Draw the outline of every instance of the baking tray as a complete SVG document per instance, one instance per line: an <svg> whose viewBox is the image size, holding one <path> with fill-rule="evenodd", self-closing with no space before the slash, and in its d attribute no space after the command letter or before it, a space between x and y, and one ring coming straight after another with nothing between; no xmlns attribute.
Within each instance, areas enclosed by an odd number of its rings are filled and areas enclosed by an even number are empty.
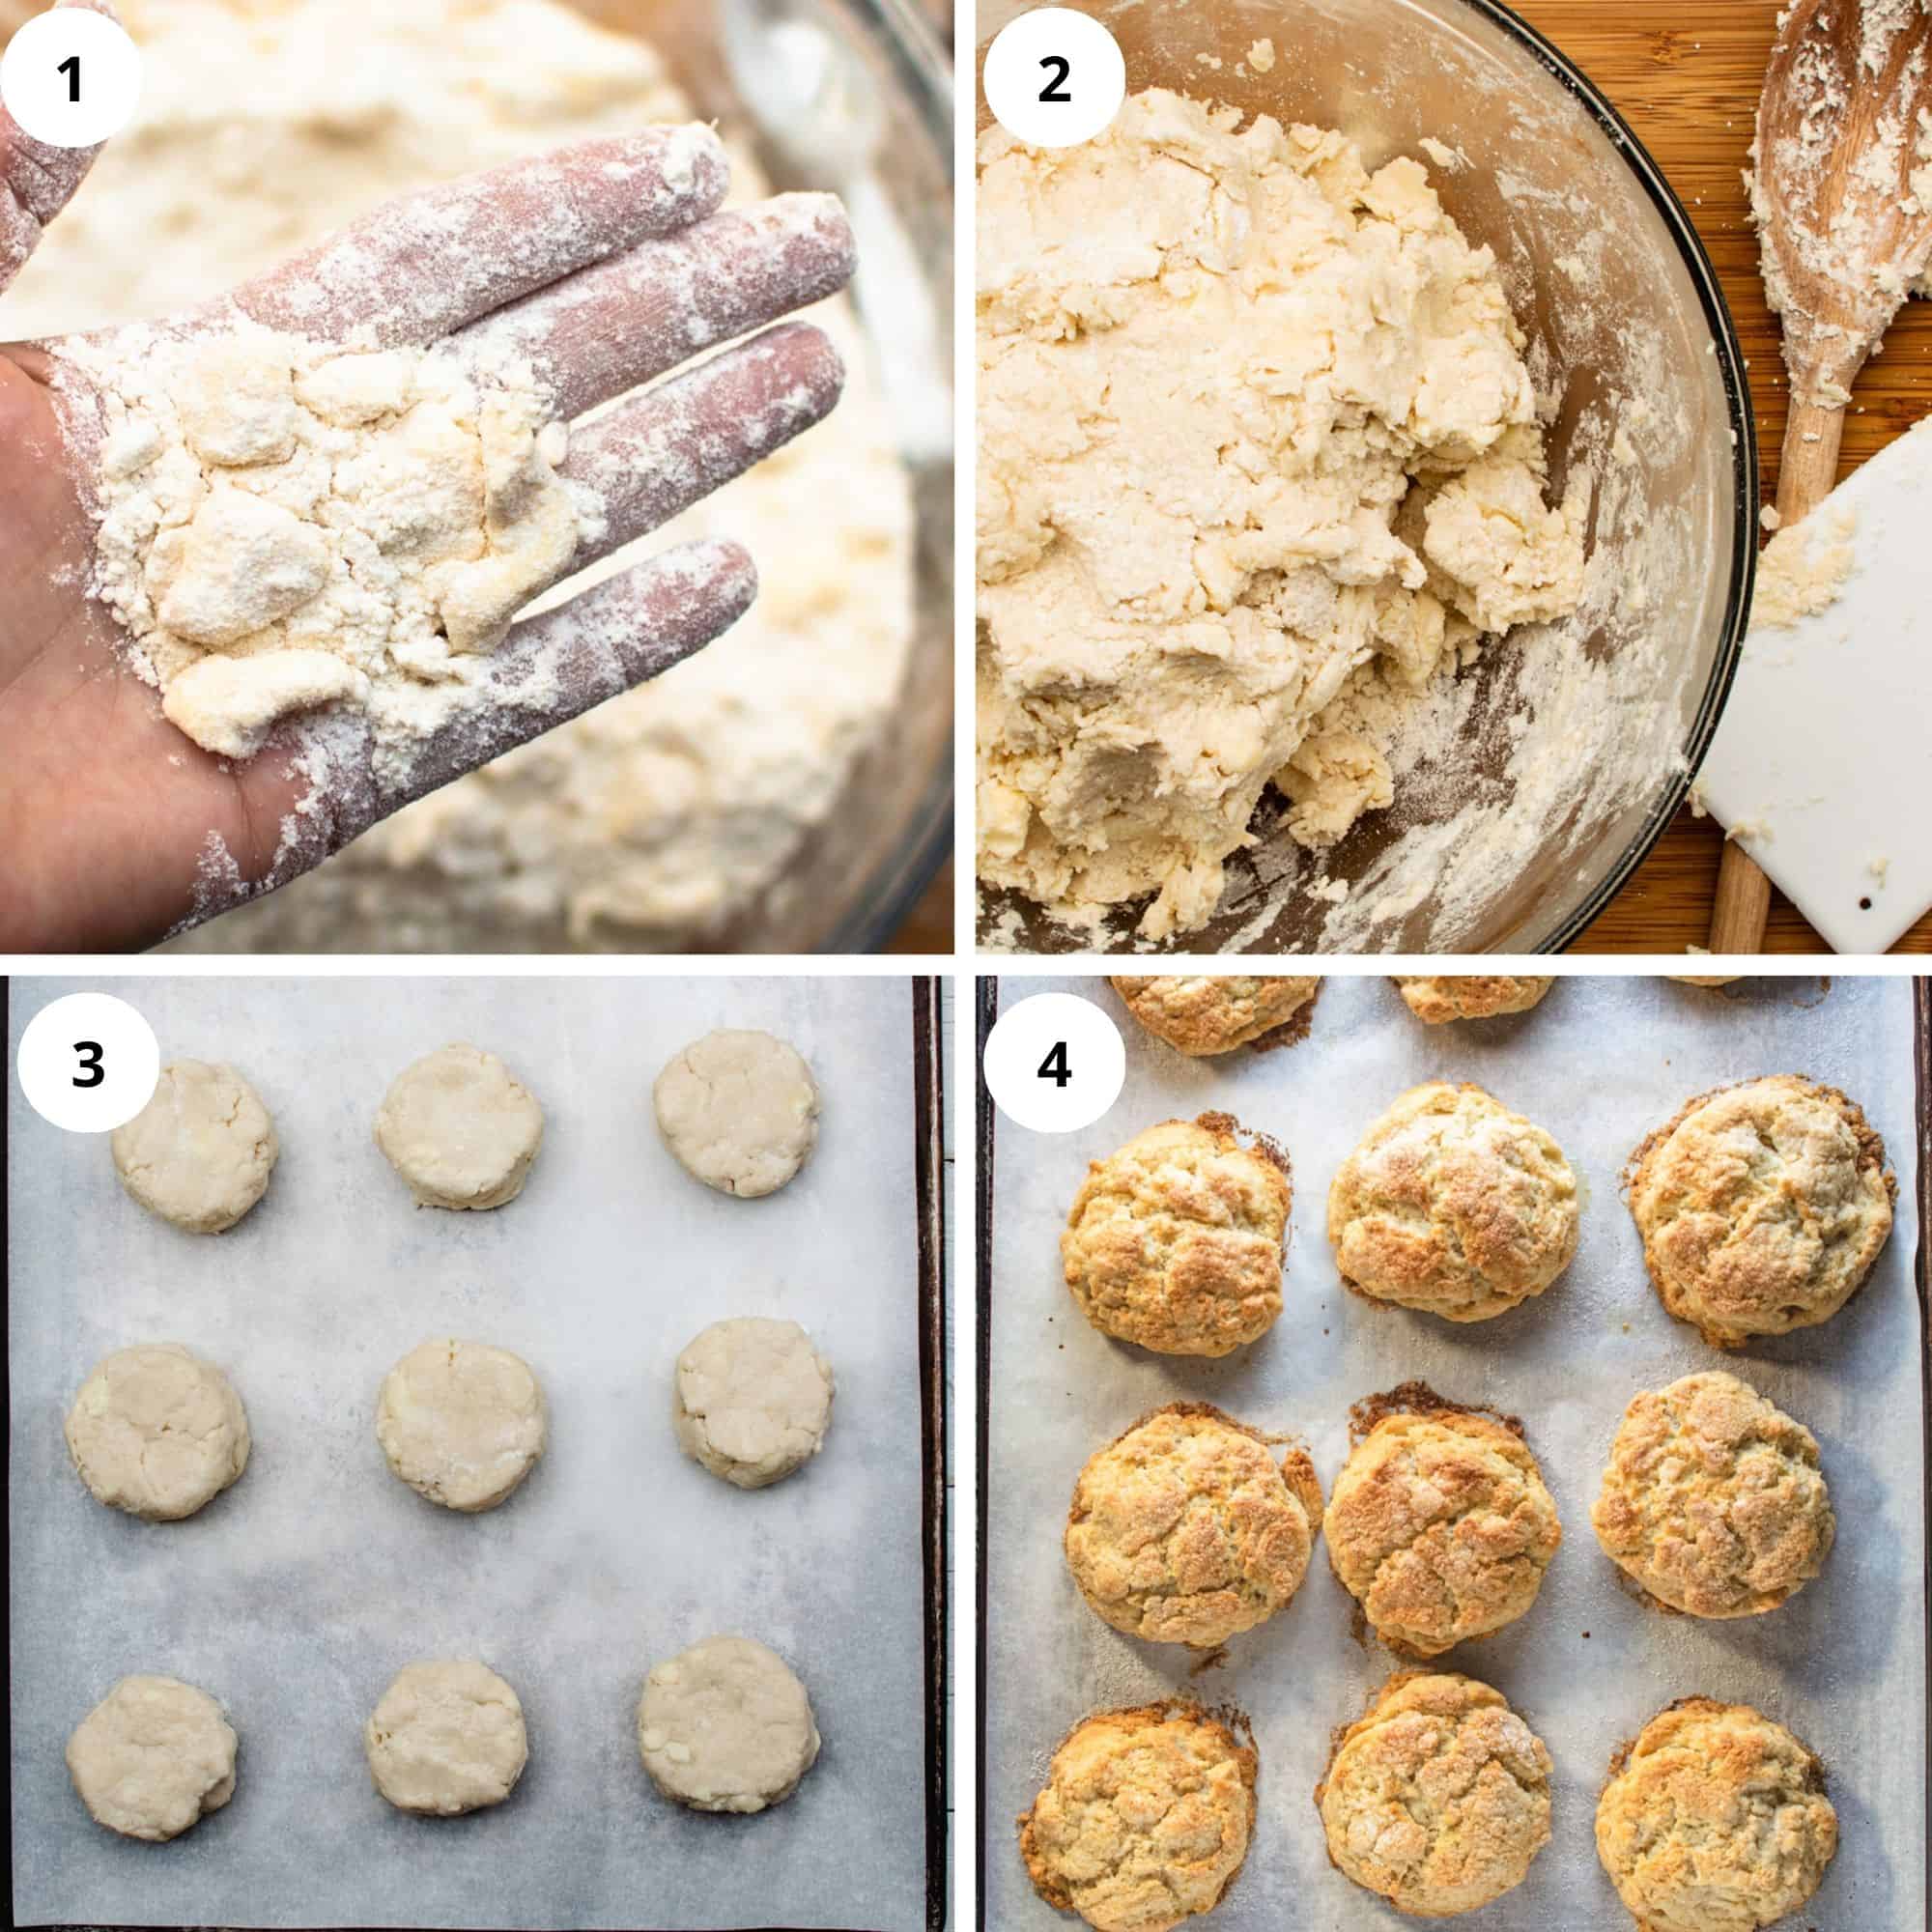
<svg viewBox="0 0 1932 1932"><path fill-rule="evenodd" d="M1360 1632L1320 1543L1300 1593L1269 1623L1230 1642L1223 1666L1191 1676L1188 1653L1115 1634L1080 1602L1059 1549L1067 1498L1084 1460L1147 1410L1179 1398L1209 1400L1245 1421L1304 1434L1327 1492L1347 1454L1347 1404L1417 1376L1446 1395L1520 1414L1560 1510L1566 1537L1532 1611L1506 1631L1440 1661L1500 1687L1553 1752L1553 1837L1520 1889L1460 1922L1491 1932L1630 1932L1631 1922L1597 1863L1591 1826L1610 1749L1675 1696L1700 1691L1755 1703L1787 1722L1825 1757L1841 1826L1841 1851L1796 1932L1923 1932L1932 1919L1927 1869L1928 1414L1926 1266L1932 1039L1925 984L1894 977L1754 980L1717 993L1641 978L1564 978L1536 1011L1509 1019L1425 1030L1378 975L1327 979L1303 1042L1192 1063L1143 1035L1098 978L1009 980L1008 992L1076 991L1109 1009L1127 1042L1127 1080L1116 1107L1094 1126L1057 1138L1025 1133L980 1096L979 1923L1017 1932L1075 1924L1036 1898L1017 1855L1012 1819L1031 1803L1060 1738L1088 1712L1176 1695L1247 1712L1260 1748L1259 1820L1246 1867L1208 1923L1230 1932L1386 1932L1406 1920L1330 1868L1312 1799L1332 1733L1400 1662ZM1893 1237L1862 1292L1831 1324L1723 1358L1661 1311L1616 1180L1629 1150L1685 1097L1728 1080L1803 1069L1851 1092L1883 1133L1900 1183ZM1573 1268L1538 1301L1471 1328L1366 1304L1341 1289L1324 1231L1327 1184L1360 1133L1404 1086L1436 1076L1475 1080L1555 1133L1583 1181L1582 1239ZM1698 1368L1728 1365L1815 1430L1837 1506L1839 1541L1823 1576L1771 1616L1722 1624L1659 1615L1621 1589L1586 1517L1611 1435L1630 1395ZM1062 1282L1056 1237L1086 1164L1159 1119L1221 1107L1287 1145L1295 1190L1282 1319L1267 1338L1219 1363L1158 1357L1107 1341L1083 1321ZM980 1045L997 1014L1001 981L980 985Z"/></svg>
<svg viewBox="0 0 1932 1932"><path fill-rule="evenodd" d="M232 1059L275 1114L284 1152L266 1201L225 1236L184 1236L137 1209L113 1181L105 1145L59 1135L9 1090L7 1120L14 1922L167 1925L741 1928L877 1932L944 1925L947 1831L943 1165L945 1041L932 980L158 977L8 984L9 1059L27 1017L57 992L105 985L147 1013L168 1056ZM761 1635L798 1664L816 1708L825 1749L795 1798L753 1819L705 1818L659 1800L637 1765L632 1713L643 1668L714 1628ZM68 1467L58 1421L88 1364L124 1339L184 1337L228 1367L250 1409L256 1449L242 1481L186 1524L147 1526L91 1503ZM424 1505L385 1472L369 1427L377 1379L409 1346L440 1329L501 1341L532 1361L552 1404L546 1460L501 1510L467 1520ZM704 1322L743 1311L802 1319L835 1361L839 1400L823 1456L777 1492L730 1492L679 1456L667 1422L670 1360ZM649 1083L675 1048L718 1024L767 1026L800 1044L827 1094L819 1150L795 1184L765 1202L732 1203L688 1179L657 1143ZM86 1818L60 1756L72 1724L121 1673L171 1670L221 1696L242 1734L237 1800L167 1847L118 1839ZM520 1201L489 1214L415 1210L369 1138L374 1110L394 1072L424 1050L468 1036L500 1053L546 1105L546 1143ZM531 1763L507 1804L455 1821L409 1819L374 1795L360 1753L360 1722L394 1670L414 1655L483 1655L520 1690L531 1734ZM305 1386L285 1385L268 1351L292 1327L312 1346ZM352 1542L396 1575L368 1591Z"/></svg>

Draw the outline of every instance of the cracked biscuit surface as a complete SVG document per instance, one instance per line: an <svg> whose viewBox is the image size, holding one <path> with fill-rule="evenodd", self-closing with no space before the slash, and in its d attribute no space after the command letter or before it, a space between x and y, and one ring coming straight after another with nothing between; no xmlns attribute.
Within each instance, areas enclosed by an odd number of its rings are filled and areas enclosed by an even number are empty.
<svg viewBox="0 0 1932 1932"><path fill-rule="evenodd" d="M1578 1234L1577 1179L1553 1138L1473 1085L1431 1082L1404 1094L1373 1126L1334 1178L1328 1203L1328 1232L1344 1280L1364 1295L1464 1322L1491 1319L1544 1292L1570 1264Z"/></svg>
<svg viewBox="0 0 1932 1932"><path fill-rule="evenodd" d="M1096 1713L1075 1727L1055 1752L1046 1784L1019 1822L1021 1854L1035 1888L1051 1906L1077 1913L1099 1932L1164 1932L1216 1907L1245 1861L1256 1814L1257 1754L1223 1722L1196 1705L1173 1703Z"/></svg>
<svg viewBox="0 0 1932 1932"><path fill-rule="evenodd" d="M1312 1002L1321 983L1320 977L1113 976L1112 986L1141 1027L1183 1054L1198 1057L1225 1054L1289 1023Z"/></svg>
<svg viewBox="0 0 1932 1932"><path fill-rule="evenodd" d="M1818 1758L1786 1728L1749 1707L1692 1696L1668 1707L1615 1754L1597 1810L1596 1836L1600 1860L1641 1932L1757 1932L1801 1908L1814 1893L1836 1849L1837 1822Z"/></svg>
<svg viewBox="0 0 1932 1932"><path fill-rule="evenodd" d="M277 1137L268 1110L248 1083L228 1065L189 1060L164 1065L151 1098L141 1112L113 1131L110 1143L116 1173L128 1193L140 1205L186 1232L210 1235L226 1231L242 1219L264 1195L280 1151Z"/></svg>
<svg viewBox="0 0 1932 1932"><path fill-rule="evenodd" d="M548 1418L541 1388L526 1363L510 1351L480 1343L439 1338L424 1343L396 1364L384 1379L380 1394L375 1433L394 1474L430 1501L465 1514L496 1509L522 1484L544 1451Z"/></svg>
<svg viewBox="0 0 1932 1932"><path fill-rule="evenodd" d="M1265 1333L1280 1312L1283 1249L1292 1194L1288 1176L1264 1152L1242 1148L1226 1117L1207 1116L1196 1122L1173 1120L1149 1128L1106 1159L1091 1163L1061 1239L1065 1282L1084 1315L1102 1333L1167 1354L1221 1356Z"/></svg>
<svg viewBox="0 0 1932 1932"><path fill-rule="evenodd" d="M1208 1405L1179 1404L1152 1412L1089 1461L1076 1483L1064 1543L1069 1568L1088 1605L1113 1628L1146 1640L1211 1647L1266 1620L1290 1602L1305 1577L1322 1506L1319 1482L1305 1450L1292 1449L1278 1464L1266 1438Z"/></svg>
<svg viewBox="0 0 1932 1932"><path fill-rule="evenodd" d="M1427 1658L1500 1629L1531 1608L1562 1536L1556 1509L1532 1452L1514 1431L1489 1415L1447 1409L1386 1414L1353 1451L1332 1489L1323 1525L1331 1565L1382 1640L1400 1652Z"/></svg>
<svg viewBox="0 0 1932 1932"><path fill-rule="evenodd" d="M1780 1334L1826 1321L1859 1290L1889 1235L1896 1185L1880 1138L1858 1105L1841 1093L1799 1075L1776 1075L1701 1094L1636 1149L1624 1177L1630 1208L1643 1240L1645 1262L1660 1300L1673 1317L1690 1323L1716 1348L1738 1348L1756 1336Z"/></svg>
<svg viewBox="0 0 1932 1932"><path fill-rule="evenodd" d="M1397 976L1396 984L1411 1011L1426 1024L1432 1025L1521 1012L1539 1004L1554 982L1553 976L1536 977L1454 975L1450 976Z"/></svg>
<svg viewBox="0 0 1932 1932"><path fill-rule="evenodd" d="M224 1373L179 1343L160 1343L125 1348L99 1362L75 1397L65 1422L65 1438L76 1471L99 1501L150 1520L176 1520L193 1515L238 1479L247 1464L251 1443L245 1409Z"/></svg>
<svg viewBox="0 0 1932 1932"><path fill-rule="evenodd" d="M1442 1918L1482 1908L1520 1885L1550 1835L1550 1755L1541 1741L1493 1688L1460 1674L1398 1672L1370 1696L1364 1717L1338 1735L1323 1780L1314 1793L1333 1863L1350 1879L1409 1916Z"/></svg>
<svg viewBox="0 0 1932 1932"><path fill-rule="evenodd" d="M96 1822L123 1835L154 1843L171 1840L230 1801L236 1788L237 1735L215 1699L197 1688L162 1675L133 1675L121 1679L71 1733L65 1754L74 1787Z"/></svg>
<svg viewBox="0 0 1932 1932"><path fill-rule="evenodd" d="M1605 1552L1662 1604L1702 1618L1734 1618L1775 1609L1819 1573L1835 1538L1834 1517L1813 1435L1744 1382L1721 1371L1686 1376L1662 1390L1641 1392L1631 1402L1615 1438L1591 1520Z"/></svg>
<svg viewBox="0 0 1932 1932"><path fill-rule="evenodd" d="M396 1808L426 1815L454 1816L499 1804L512 1793L527 1762L527 1737L520 1698L505 1679L476 1660L444 1660L411 1662L395 1676L364 1726L365 1752L375 1788Z"/></svg>

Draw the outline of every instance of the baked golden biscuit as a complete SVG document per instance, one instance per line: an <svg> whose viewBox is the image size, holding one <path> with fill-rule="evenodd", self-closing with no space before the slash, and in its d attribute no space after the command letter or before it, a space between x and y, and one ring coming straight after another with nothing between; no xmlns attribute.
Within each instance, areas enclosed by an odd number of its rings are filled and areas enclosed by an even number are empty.
<svg viewBox="0 0 1932 1932"><path fill-rule="evenodd" d="M1600 1860L1641 1932L1756 1932L1801 1908L1814 1893L1836 1849L1837 1824L1819 1759L1788 1730L1751 1708L1693 1696L1669 1706L1614 1754L1597 1811L1596 1835Z"/></svg>
<svg viewBox="0 0 1932 1932"><path fill-rule="evenodd" d="M1264 1621L1290 1602L1306 1574L1323 1505L1318 1478L1306 1451L1293 1448L1279 1464L1265 1437L1207 1404L1176 1404L1152 1412L1089 1460L1076 1483L1064 1542L1069 1568L1087 1604L1111 1627L1146 1640L1210 1648Z"/></svg>
<svg viewBox="0 0 1932 1932"><path fill-rule="evenodd" d="M1476 1019L1525 1011L1540 1003L1554 982L1554 976L1528 977L1452 975L1448 976L1396 976L1396 983L1410 1010L1426 1024L1434 1025L1467 1019Z"/></svg>
<svg viewBox="0 0 1932 1932"><path fill-rule="evenodd" d="M1395 1675L1370 1696L1365 1716L1337 1736L1316 1799L1332 1861L1344 1875L1409 1916L1443 1918L1482 1908L1520 1885L1550 1835L1550 1754L1494 1689L1463 1675L1406 1672Z"/></svg>
<svg viewBox="0 0 1932 1932"><path fill-rule="evenodd" d="M1264 1334L1280 1313L1283 1246L1291 1201L1289 1178L1268 1152L1242 1148L1226 1117L1209 1115L1197 1122L1170 1121L1145 1130L1109 1158L1092 1163L1061 1238L1065 1280L1084 1315L1101 1332L1160 1353L1221 1356Z"/></svg>
<svg viewBox="0 0 1932 1932"><path fill-rule="evenodd" d="M1440 1407L1387 1414L1355 1447L1332 1488L1322 1527L1332 1567L1382 1641L1400 1652L1427 1659L1506 1626L1530 1608L1562 1537L1557 1512L1534 1456L1515 1430L1486 1414Z"/></svg>
<svg viewBox="0 0 1932 1932"><path fill-rule="evenodd" d="M1667 975L1663 977L1676 983L1707 988L1716 988L1738 982L1744 976Z"/></svg>
<svg viewBox="0 0 1932 1932"><path fill-rule="evenodd" d="M1145 1030L1185 1055L1209 1056L1226 1053L1288 1023L1312 1001L1321 983L1319 977L1116 976L1110 981L1131 1015Z"/></svg>
<svg viewBox="0 0 1932 1932"><path fill-rule="evenodd" d="M1702 1618L1735 1618L1775 1609L1819 1573L1834 1540L1835 1520L1812 1434L1734 1376L1715 1371L1695 1374L1632 1400L1616 1435L1591 1520L1605 1552L1662 1605Z"/></svg>
<svg viewBox="0 0 1932 1932"><path fill-rule="evenodd" d="M1554 1139L1474 1085L1432 1082L1406 1092L1377 1121L1334 1178L1329 1196L1328 1230L1340 1272L1363 1295L1464 1322L1490 1320L1547 1289L1574 1258L1578 1236L1578 1184Z"/></svg>
<svg viewBox="0 0 1932 1932"><path fill-rule="evenodd" d="M1256 1811L1257 1755L1222 1722L1195 1705L1177 1703L1110 1711L1088 1718L1067 1736L1054 1755L1045 1786L1019 1821L1021 1853L1036 1889L1050 1905L1076 1912L1099 1932L1163 1932L1216 1907L1246 1858Z"/></svg>
<svg viewBox="0 0 1932 1932"><path fill-rule="evenodd" d="M1720 1349L1819 1323L1833 1316L1861 1285L1890 1233L1895 1183L1880 1138L1858 1106L1842 1094L1797 1074L1763 1078L1697 1096L1634 1151L1624 1179L1653 1286L1666 1310Z"/></svg>

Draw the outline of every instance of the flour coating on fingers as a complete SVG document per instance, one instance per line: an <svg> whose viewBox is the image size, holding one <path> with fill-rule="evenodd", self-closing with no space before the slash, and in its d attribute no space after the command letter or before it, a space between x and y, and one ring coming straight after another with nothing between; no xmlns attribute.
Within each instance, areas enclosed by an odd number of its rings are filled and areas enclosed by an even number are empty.
<svg viewBox="0 0 1932 1932"><path fill-rule="evenodd" d="M638 1709L639 1747L644 1767L663 1795L696 1810L753 1814L790 1797L817 1758L821 1741L806 1688L780 1656L754 1639L725 1635L705 1639L649 1671Z"/></svg>
<svg viewBox="0 0 1932 1932"><path fill-rule="evenodd" d="M128 1193L142 1206L185 1231L201 1234L222 1233L240 1221L262 1198L279 1155L279 1142L269 1112L247 1082L229 1065L182 1060L164 1066L146 1108L112 1132L110 1147L116 1172Z"/></svg>
<svg viewBox="0 0 1932 1932"><path fill-rule="evenodd" d="M683 1451L711 1473L742 1489L764 1488L795 1472L818 1454L830 1425L835 1386L832 1367L801 1326L788 1321L744 1318L715 1323L699 1333L678 1357L673 1379L673 1424Z"/></svg>

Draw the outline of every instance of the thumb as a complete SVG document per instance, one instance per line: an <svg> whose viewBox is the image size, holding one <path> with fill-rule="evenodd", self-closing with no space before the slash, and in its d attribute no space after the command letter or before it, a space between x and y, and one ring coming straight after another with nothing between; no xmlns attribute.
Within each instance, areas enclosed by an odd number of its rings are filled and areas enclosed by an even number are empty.
<svg viewBox="0 0 1932 1932"><path fill-rule="evenodd" d="M46 227L75 192L103 144L83 148L61 148L27 135L0 103L0 290L7 288L33 252ZM111 0L57 0L58 6L78 6L116 18Z"/></svg>

